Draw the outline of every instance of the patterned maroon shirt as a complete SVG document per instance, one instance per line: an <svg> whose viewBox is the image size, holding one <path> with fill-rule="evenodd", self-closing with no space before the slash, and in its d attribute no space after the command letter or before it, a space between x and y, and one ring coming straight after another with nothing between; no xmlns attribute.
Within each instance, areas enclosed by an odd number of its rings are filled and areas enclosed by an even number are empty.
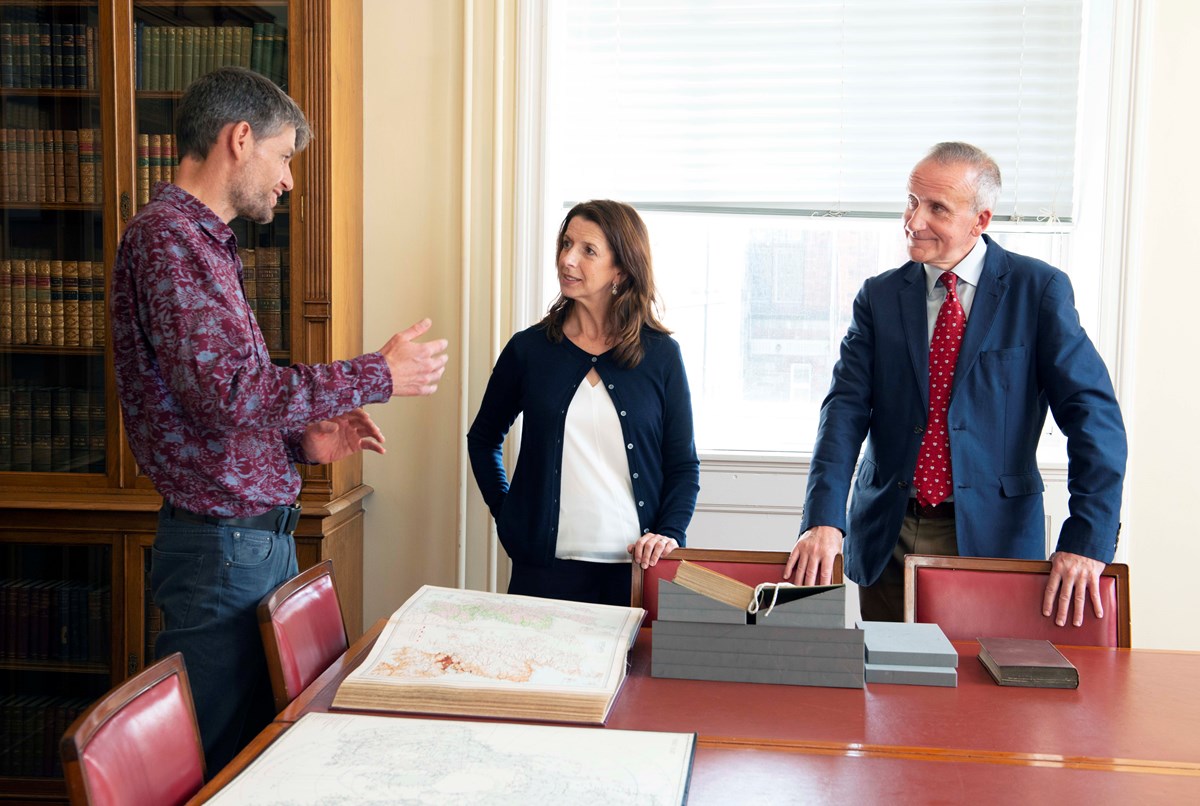
<svg viewBox="0 0 1200 806"><path fill-rule="evenodd" d="M245 297L235 235L228 225L199 200L175 185L159 184L153 201L138 213L124 233L112 275L110 308L116 382L131 450L140 467L167 501L178 507L220 517L248 517L296 500L302 481L293 463L306 461L299 442L307 424L391 398L392 380L385 360L378 352L328 364L280 367L272 363L264 340Z"/></svg>

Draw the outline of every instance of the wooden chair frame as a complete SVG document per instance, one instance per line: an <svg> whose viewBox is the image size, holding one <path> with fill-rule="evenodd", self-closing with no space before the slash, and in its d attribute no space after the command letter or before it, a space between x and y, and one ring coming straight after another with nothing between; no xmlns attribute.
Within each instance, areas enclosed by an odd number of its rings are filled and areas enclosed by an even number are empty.
<svg viewBox="0 0 1200 806"><path fill-rule="evenodd" d="M182 653L176 652L146 667L143 671L123 682L88 708L67 730L61 740L60 746L69 798L72 804L87 804L93 802L87 777L84 772L83 757L89 745L98 732L115 716L141 696L172 676L177 676L187 711L192 715L191 728L194 738L200 775L195 791L201 788L207 775L204 752L189 681Z"/></svg>
<svg viewBox="0 0 1200 806"><path fill-rule="evenodd" d="M288 599L323 577L328 576L336 596L337 588L332 560L326 560L305 570L282 584L263 599L258 606L257 613L277 713L285 708L300 692L288 692L284 675L279 645L274 628L274 615ZM338 605L344 643L343 650L350 644L344 616L341 612L339 596Z"/></svg>
<svg viewBox="0 0 1200 806"><path fill-rule="evenodd" d="M711 562L773 564L786 565L790 552L782 551L708 549L680 547L665 558L672 561ZM644 570L636 563L632 563L631 606L642 607L644 598ZM843 584L843 564L842 554L837 554L830 584Z"/></svg>
<svg viewBox="0 0 1200 806"><path fill-rule="evenodd" d="M1051 571L1050 561L998 558L964 557L913 554L905 556L904 583L904 618L907 623L915 620L917 568L922 567L1046 575ZM1112 563L1106 566L1101 575L1114 578L1118 605L1117 626L1118 648L1129 648L1131 644L1130 595L1127 564Z"/></svg>

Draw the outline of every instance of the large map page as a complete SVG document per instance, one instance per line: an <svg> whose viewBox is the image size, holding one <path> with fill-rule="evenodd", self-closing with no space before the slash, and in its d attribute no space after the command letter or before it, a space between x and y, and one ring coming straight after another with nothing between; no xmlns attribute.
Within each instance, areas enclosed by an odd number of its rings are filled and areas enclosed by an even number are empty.
<svg viewBox="0 0 1200 806"><path fill-rule="evenodd" d="M393 615L366 661L348 676L346 683L364 682L400 686L408 685L558 691L608 691L618 685L624 673L625 659L643 615L642 610L484 592L424 586Z"/></svg>
<svg viewBox="0 0 1200 806"><path fill-rule="evenodd" d="M525 806L532 804L604 804L668 805L684 803L692 760L695 735L503 723L465 722L357 715L314 713L300 719L209 803L220 804L359 806L366 804L429 804L467 806L474 804Z"/></svg>

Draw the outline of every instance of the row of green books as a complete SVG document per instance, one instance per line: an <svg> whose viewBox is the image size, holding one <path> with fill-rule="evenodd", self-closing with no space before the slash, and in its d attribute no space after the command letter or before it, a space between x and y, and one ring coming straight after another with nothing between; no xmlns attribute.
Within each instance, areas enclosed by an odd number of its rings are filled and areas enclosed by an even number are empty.
<svg viewBox="0 0 1200 806"><path fill-rule="evenodd" d="M102 261L84 261L16 258L0 260L0 345L38 345L56 347L99 347L106 342L106 320L104 299L105 271Z"/></svg>
<svg viewBox="0 0 1200 806"><path fill-rule="evenodd" d="M286 87L287 71L287 28L273 23L256 23L251 27L220 26L212 27L186 26L149 26L139 21L135 28L135 81L137 90L156 91L181 91L193 80L222 66L242 66L263 74L282 87Z"/></svg>
<svg viewBox="0 0 1200 806"><path fill-rule="evenodd" d="M104 472L107 441L107 414L104 390L71 387L27 386L0 386L0 471L29 472L70 472L75 473Z"/></svg>
<svg viewBox="0 0 1200 806"><path fill-rule="evenodd" d="M0 21L0 86L8 88L61 89L96 89L96 59L97 53L96 28L80 24L44 21L36 22L18 22Z"/></svg>
<svg viewBox="0 0 1200 806"><path fill-rule="evenodd" d="M102 183L101 153L99 147L100 133L98 129L52 129L4 128L0 131L0 201L8 202L55 203L95 203L101 201Z"/></svg>

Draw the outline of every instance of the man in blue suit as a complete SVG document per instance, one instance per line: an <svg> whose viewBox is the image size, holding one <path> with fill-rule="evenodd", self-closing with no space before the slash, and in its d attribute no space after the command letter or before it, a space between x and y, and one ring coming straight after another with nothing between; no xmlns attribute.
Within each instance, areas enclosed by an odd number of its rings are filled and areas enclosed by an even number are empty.
<svg viewBox="0 0 1200 806"><path fill-rule="evenodd" d="M1067 439L1070 516L1063 523L1042 604L1043 614L1061 624L1083 624L1085 602L1090 598L1096 616L1102 616L1098 577L1115 552L1127 448L1122 418L1106 367L1079 322L1068 276L1043 262L1006 251L984 234L1001 187L998 165L979 148L963 143L940 143L911 171L904 220L910 263L867 280L855 299L852 318L821 414L799 536L783 575L799 584L828 583L835 554L842 551L847 575L859 585L863 619L900 621L903 617L903 555L912 553L1044 559L1043 483L1036 462L1036 450L1048 407ZM947 371L952 375L948 405L938 418L937 391L931 408L930 351L933 342L936 376L942 364L939 344L947 344L939 315L946 318L959 354ZM926 495L927 462L940 448L949 466L942 493ZM863 439L867 444L856 477L847 522L846 503Z"/></svg>

